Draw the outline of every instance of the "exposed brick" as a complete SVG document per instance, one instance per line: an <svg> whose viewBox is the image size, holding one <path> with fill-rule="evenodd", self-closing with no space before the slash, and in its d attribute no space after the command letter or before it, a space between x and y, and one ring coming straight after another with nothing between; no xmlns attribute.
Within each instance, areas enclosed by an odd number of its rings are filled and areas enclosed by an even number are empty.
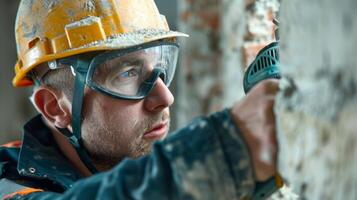
<svg viewBox="0 0 357 200"><path fill-rule="evenodd" d="M267 41L263 41L265 42L255 43L251 43L247 42L245 43L243 48L244 68L248 67L250 64L251 63L252 63L259 51L267 45L270 43Z"/></svg>

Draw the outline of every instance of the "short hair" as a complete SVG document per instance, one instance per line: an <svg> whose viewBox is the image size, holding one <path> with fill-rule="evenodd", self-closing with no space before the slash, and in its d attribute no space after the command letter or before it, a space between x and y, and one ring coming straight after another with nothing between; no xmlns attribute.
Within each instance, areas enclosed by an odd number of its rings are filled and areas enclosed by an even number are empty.
<svg viewBox="0 0 357 200"><path fill-rule="evenodd" d="M34 90L39 87L37 86L43 85L49 87L55 90L63 92L71 102L73 97L74 80L74 76L72 73L71 67L69 66L64 66L57 69L51 69L47 71L44 75L40 76L37 70L33 70L32 77L35 83ZM48 63L44 63L40 65L42 66L38 66L38 69L44 68L48 69Z"/></svg>

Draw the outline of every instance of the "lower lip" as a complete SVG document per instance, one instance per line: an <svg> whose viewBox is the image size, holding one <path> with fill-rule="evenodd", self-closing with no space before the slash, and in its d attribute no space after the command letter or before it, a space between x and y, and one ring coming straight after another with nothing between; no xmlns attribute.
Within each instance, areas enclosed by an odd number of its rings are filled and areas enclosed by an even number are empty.
<svg viewBox="0 0 357 200"><path fill-rule="evenodd" d="M160 139L166 134L167 130L167 124L165 124L160 127L151 131L145 133L143 136L144 139L156 140Z"/></svg>

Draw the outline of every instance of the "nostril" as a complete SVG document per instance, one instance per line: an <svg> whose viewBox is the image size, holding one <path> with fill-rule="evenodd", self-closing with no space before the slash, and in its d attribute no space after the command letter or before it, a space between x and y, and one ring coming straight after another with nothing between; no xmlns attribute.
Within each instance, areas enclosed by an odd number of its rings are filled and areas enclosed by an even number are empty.
<svg viewBox="0 0 357 200"><path fill-rule="evenodd" d="M159 76L162 80L165 84L166 82L166 73L164 72L162 72Z"/></svg>
<svg viewBox="0 0 357 200"><path fill-rule="evenodd" d="M147 110L152 111L160 111L172 105L174 101L174 97L170 91L167 87L164 81L160 79L164 79L165 79L165 75L163 74L159 74L160 80L159 78L155 83L156 83L154 87L147 96L144 101L144 104Z"/></svg>

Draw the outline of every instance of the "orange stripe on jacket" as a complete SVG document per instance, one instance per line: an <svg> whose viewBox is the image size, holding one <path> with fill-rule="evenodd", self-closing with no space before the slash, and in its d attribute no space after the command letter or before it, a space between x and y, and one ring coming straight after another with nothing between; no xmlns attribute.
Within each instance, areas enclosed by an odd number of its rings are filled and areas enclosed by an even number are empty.
<svg viewBox="0 0 357 200"><path fill-rule="evenodd" d="M20 141L15 141L11 142L1 145L3 147L9 147L7 148L14 147L21 147L22 143L22 141L18 140Z"/></svg>
<svg viewBox="0 0 357 200"><path fill-rule="evenodd" d="M26 195L36 192L43 192L43 190L41 189L30 188L26 188L18 191L5 196L3 199L4 200L9 199L17 195L23 196Z"/></svg>

